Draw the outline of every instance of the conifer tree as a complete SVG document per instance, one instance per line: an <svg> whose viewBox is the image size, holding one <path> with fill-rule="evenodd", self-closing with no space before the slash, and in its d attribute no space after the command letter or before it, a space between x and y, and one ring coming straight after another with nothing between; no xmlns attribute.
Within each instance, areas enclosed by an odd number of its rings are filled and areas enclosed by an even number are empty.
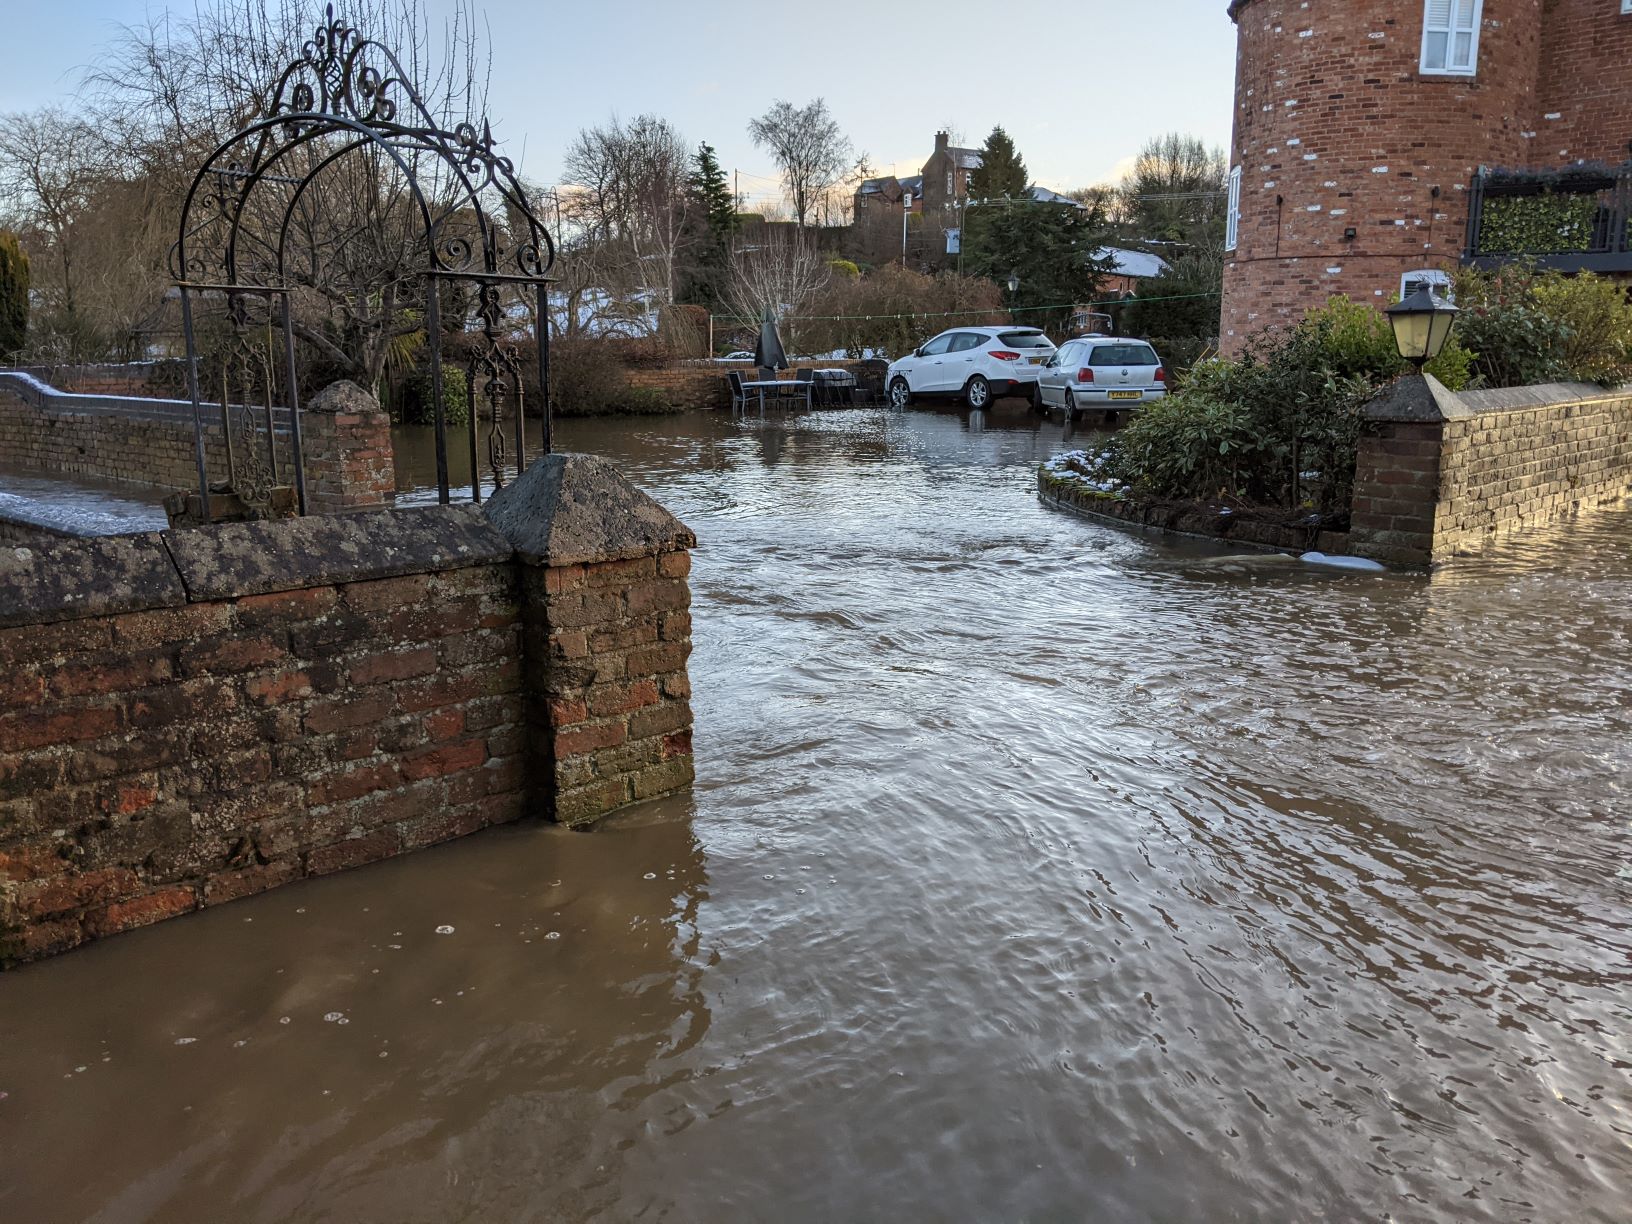
<svg viewBox="0 0 1632 1224"><path fill-rule="evenodd" d="M736 203L713 147L704 141L693 158L694 167L688 182L691 191L703 207L711 232L718 241L727 238L736 225Z"/></svg>
<svg viewBox="0 0 1632 1224"><path fill-rule="evenodd" d="M28 257L22 250L17 235L8 231L0 231L0 357L8 357L23 347L26 334L29 306L30 271Z"/></svg>
<svg viewBox="0 0 1632 1224"><path fill-rule="evenodd" d="M988 136L982 148L982 165L970 174L967 193L971 199L1023 198L1028 185L1025 165L1012 140L999 124Z"/></svg>

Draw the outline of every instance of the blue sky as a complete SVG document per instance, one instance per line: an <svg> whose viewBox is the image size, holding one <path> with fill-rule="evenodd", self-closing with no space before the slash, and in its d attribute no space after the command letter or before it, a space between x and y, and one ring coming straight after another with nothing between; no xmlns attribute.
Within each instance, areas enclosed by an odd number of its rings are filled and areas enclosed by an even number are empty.
<svg viewBox="0 0 1632 1224"><path fill-rule="evenodd" d="M913 173L930 153L936 129L948 126L974 146L999 122L1013 135L1034 180L1058 189L1116 180L1145 138L1170 130L1189 131L1221 146L1228 143L1235 41L1224 0L1057 0L1053 3L995 3L990 0L848 0L728 3L676 0L475 0L493 32L491 108L495 131L527 177L546 183L559 181L564 148L580 126L647 111L667 117L692 144L708 140L754 204L775 193L774 166L747 138L746 123L780 97L800 104L822 95L855 146L883 172ZM0 80L0 112L69 101L83 67L120 26L166 10L164 0L10 0L6 25L11 54ZM434 21L443 0L425 0ZM167 6L191 13L192 0Z"/></svg>

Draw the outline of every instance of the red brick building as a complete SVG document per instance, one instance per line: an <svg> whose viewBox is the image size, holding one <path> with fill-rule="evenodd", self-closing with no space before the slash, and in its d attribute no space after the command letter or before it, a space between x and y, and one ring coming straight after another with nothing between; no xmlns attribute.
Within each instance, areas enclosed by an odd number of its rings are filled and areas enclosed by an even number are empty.
<svg viewBox="0 0 1632 1224"><path fill-rule="evenodd" d="M1229 11L1239 30L1231 180L1231 221L1223 285L1221 349L1234 352L1257 329L1292 321L1336 292L1383 306L1409 282L1441 279L1465 257L1482 251L1477 234L1484 183L1474 183L1482 168L1545 169L1584 163L1625 164L1632 139L1632 0L1233 0ZM1632 272L1626 237L1629 175L1612 172L1597 207L1591 258L1548 258L1553 266ZM1470 200L1477 224L1470 235Z"/></svg>

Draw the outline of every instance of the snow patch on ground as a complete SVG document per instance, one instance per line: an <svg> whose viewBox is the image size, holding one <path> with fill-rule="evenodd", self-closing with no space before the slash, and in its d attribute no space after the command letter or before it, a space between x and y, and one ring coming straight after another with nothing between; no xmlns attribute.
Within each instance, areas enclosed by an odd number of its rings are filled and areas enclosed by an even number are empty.
<svg viewBox="0 0 1632 1224"><path fill-rule="evenodd" d="M1110 468L1113 451L1109 448L1093 452L1082 450L1063 452L1044 462L1041 467L1048 476L1096 493L1124 496L1129 492L1129 486L1113 474Z"/></svg>

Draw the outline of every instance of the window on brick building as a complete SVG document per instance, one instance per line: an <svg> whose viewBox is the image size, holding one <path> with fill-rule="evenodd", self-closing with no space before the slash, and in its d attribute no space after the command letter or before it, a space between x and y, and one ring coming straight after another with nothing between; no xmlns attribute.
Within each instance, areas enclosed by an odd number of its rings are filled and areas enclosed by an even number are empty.
<svg viewBox="0 0 1632 1224"><path fill-rule="evenodd" d="M1231 170L1228 179L1228 189L1226 215L1226 231L1224 249L1230 251L1236 250L1238 234L1242 169L1238 166Z"/></svg>
<svg viewBox="0 0 1632 1224"><path fill-rule="evenodd" d="M1632 0L1621 0L1621 6L1620 10L1622 14L1632 14Z"/></svg>
<svg viewBox="0 0 1632 1224"><path fill-rule="evenodd" d="M1401 275L1399 292L1402 300L1423 287L1429 288L1434 295L1447 301L1454 302L1451 277L1444 270L1436 268L1411 270Z"/></svg>
<svg viewBox="0 0 1632 1224"><path fill-rule="evenodd" d="M1426 74L1451 75L1474 75L1476 71L1479 30L1483 0L1424 0L1425 10L1420 63L1420 71Z"/></svg>

